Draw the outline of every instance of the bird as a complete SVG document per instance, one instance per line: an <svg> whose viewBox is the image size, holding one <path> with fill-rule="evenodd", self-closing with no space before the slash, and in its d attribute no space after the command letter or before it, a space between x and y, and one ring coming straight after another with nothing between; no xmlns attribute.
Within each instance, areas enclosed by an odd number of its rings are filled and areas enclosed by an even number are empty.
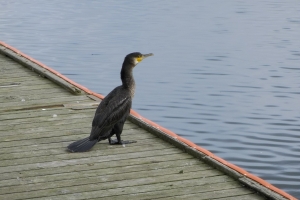
<svg viewBox="0 0 300 200"><path fill-rule="evenodd" d="M137 141L125 141L121 140L121 133L122 133L124 124L130 112L132 106L132 102L135 92L135 83L133 75L133 68L144 59L148 57L153 55L152 53L146 54L142 54L139 52L134 52L127 55L124 60L121 70L120 75L123 84L115 88L103 99L97 108L92 122L92 126L90 136L72 143L67 147L70 152L84 152L88 151L98 142L102 140L108 139L109 145L126 144L133 143ZM111 137L116 134L116 140L112 140Z"/></svg>

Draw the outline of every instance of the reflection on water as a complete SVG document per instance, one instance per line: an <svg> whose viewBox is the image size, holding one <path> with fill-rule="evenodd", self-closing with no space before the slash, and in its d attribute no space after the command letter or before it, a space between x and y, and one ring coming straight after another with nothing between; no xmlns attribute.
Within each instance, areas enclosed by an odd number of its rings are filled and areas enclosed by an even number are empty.
<svg viewBox="0 0 300 200"><path fill-rule="evenodd" d="M87 87L102 94L107 94L111 89L120 84L119 73L124 56L132 51L153 52L155 56L138 65L134 72L137 85L137 89L133 107L141 114L204 147L224 158L265 179L295 196L300 197L300 156L300 116L299 112L300 84L300 42L299 38L300 26L300 5L298 1L279 2L269 1L232 1L228 2L196 1L187 4L183 1L174 1L170 3L158 1L127 2L113 1L68 1L0 1L1 10L0 17L0 39L14 46Z"/></svg>

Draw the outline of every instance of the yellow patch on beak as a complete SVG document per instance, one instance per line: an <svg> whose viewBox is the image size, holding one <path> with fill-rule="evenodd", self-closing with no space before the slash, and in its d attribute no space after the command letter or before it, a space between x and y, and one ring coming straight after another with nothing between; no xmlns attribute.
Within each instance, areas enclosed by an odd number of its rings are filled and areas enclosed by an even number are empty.
<svg viewBox="0 0 300 200"><path fill-rule="evenodd" d="M139 62L143 60L143 56L136 58L137 62Z"/></svg>
<svg viewBox="0 0 300 200"><path fill-rule="evenodd" d="M147 54L139 55L138 56L134 58L135 65L142 61L144 59L150 56L153 56L153 54L151 53Z"/></svg>

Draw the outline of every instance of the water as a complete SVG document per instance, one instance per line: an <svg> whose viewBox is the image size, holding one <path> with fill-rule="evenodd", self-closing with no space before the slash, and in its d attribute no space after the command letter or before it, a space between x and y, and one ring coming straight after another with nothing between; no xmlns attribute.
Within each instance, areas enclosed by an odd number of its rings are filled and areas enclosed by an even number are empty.
<svg viewBox="0 0 300 200"><path fill-rule="evenodd" d="M119 73L124 56L131 52L153 53L156 55L145 60L135 68L135 76L137 87L133 108L142 115L183 136L223 158L266 180L296 197L300 197L300 110L299 106L300 92L300 42L299 38L300 26L300 5L299 1L200 1L174 1L170 2L154 1L63 1L44 1L32 0L10 1L0 0L0 39L60 72L79 83L95 91L106 95L111 89L120 84Z"/></svg>

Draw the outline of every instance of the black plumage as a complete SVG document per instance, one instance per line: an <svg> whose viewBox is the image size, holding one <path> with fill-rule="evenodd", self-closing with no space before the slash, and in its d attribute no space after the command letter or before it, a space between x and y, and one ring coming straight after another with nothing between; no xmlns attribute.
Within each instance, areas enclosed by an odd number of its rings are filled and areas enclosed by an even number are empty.
<svg viewBox="0 0 300 200"><path fill-rule="evenodd" d="M89 137L83 139L70 144L67 148L72 152L82 152L90 150L97 142L103 140L108 139L110 144L126 144L131 143L136 141L121 141L121 135L123 127L131 108L135 90L135 83L132 72L134 67L141 61L145 58L154 54L143 54L136 52L127 55L124 60L121 71L121 75L122 85L117 87L113 90L102 100L97 109L92 123L92 127L91 132ZM116 134L117 140L112 140L111 137Z"/></svg>

